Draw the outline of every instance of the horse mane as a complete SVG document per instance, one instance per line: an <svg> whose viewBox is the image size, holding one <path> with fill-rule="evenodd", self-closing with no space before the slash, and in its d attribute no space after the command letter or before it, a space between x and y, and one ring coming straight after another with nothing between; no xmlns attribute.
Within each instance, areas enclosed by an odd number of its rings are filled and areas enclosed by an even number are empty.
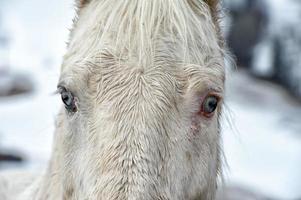
<svg viewBox="0 0 301 200"><path fill-rule="evenodd" d="M89 58L95 54L95 49L99 50L104 49L111 51L113 49L119 51L110 53L116 56L121 60L125 58L136 58L139 65L144 66L153 64L158 49L167 55L181 54L181 62L187 63L196 62L201 64L206 59L198 57L205 52L210 52L214 55L213 51L222 50L220 43L219 29L215 21L215 17L212 13L212 9L217 5L217 0L207 0L203 1L197 0L157 0L153 1L145 0L79 0L80 7L84 5L78 12L78 19L72 32L70 46L78 45L80 38L95 38L88 44L83 44L80 51L84 54L82 58ZM77 23L85 23L86 30L77 30ZM164 40L164 45L170 45L164 48L158 40ZM79 26L82 29L83 25Z"/></svg>
<svg viewBox="0 0 301 200"><path fill-rule="evenodd" d="M216 10L219 0L204 0L209 6L212 10ZM81 7L85 5L91 1L92 0L77 0L77 3L78 7Z"/></svg>

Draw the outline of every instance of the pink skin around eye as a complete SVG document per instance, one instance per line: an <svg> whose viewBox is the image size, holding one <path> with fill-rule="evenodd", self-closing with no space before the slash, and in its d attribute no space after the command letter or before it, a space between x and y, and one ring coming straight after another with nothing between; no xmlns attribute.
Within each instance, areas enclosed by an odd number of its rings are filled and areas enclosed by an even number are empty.
<svg viewBox="0 0 301 200"><path fill-rule="evenodd" d="M199 118L197 114L194 114L192 117L191 125L190 130L194 137L195 136L196 136L200 129L200 127Z"/></svg>
<svg viewBox="0 0 301 200"><path fill-rule="evenodd" d="M198 112L194 112L191 118L191 124L190 129L191 133L195 136L199 133L200 127L200 120L210 119L214 114L215 112L210 113L206 113L203 109L203 105L207 97L212 96L214 96L218 98L219 101L220 99L221 98L217 95L211 92L208 92L203 95L200 95L198 98L198 102L200 102L198 106L199 107L197 111Z"/></svg>

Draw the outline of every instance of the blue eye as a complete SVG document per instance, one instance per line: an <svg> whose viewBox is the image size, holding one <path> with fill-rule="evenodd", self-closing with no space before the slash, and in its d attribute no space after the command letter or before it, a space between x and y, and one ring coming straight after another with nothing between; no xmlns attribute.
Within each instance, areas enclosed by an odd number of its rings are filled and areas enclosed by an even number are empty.
<svg viewBox="0 0 301 200"><path fill-rule="evenodd" d="M211 117L214 113L217 108L219 102L219 98L213 95L210 95L206 97L202 104L201 109L201 114L207 117Z"/></svg>
<svg viewBox="0 0 301 200"><path fill-rule="evenodd" d="M65 106L66 110L68 110L70 112L75 112L77 111L77 107L75 103L75 99L73 94L64 87L60 87L59 90L60 90L61 98Z"/></svg>

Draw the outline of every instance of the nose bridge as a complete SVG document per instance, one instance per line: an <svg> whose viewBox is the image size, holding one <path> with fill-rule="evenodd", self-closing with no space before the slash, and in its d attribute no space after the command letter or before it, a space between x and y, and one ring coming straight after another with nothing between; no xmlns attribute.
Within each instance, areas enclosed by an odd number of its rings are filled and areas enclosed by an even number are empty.
<svg viewBox="0 0 301 200"><path fill-rule="evenodd" d="M179 122L180 111L178 115L176 110L179 93L178 92L176 73L167 68L163 69L161 68L140 72L134 69L127 71L118 67L118 70L110 71L99 79L94 79L102 86L98 88L99 98L95 108L100 112L95 112L98 123L95 125L97 130L93 132L98 139L96 147L99 153L98 158L102 158L97 165L98 168L97 173L104 184L104 193L114 191L118 188L124 188L131 193L129 196L133 195L139 196L143 194L155 193L162 188L157 188L158 183L164 182L161 176L165 172L174 140L173 133L175 121ZM156 191L149 191L150 188L156 188ZM121 199L132 199L127 196ZM106 180L108 176L110 180Z"/></svg>
<svg viewBox="0 0 301 200"><path fill-rule="evenodd" d="M110 176L110 182L105 180L106 184L104 192L114 191L118 188L124 188L127 194L119 199L137 199L132 197L144 197L157 192L154 189L161 180L159 174L164 161L165 154L167 156L167 141L163 134L164 130L163 124L165 123L161 117L163 114L161 110L164 105L160 105L160 99L149 92L146 86L141 87L138 93L135 86L130 85L128 90L120 91L119 95L115 99L110 109L115 109L108 112L114 117L112 127L105 132L106 142L102 146L102 154L106 159L100 161L100 168L102 172L102 177Z"/></svg>
<svg viewBox="0 0 301 200"><path fill-rule="evenodd" d="M119 109L115 111L115 119L123 126L125 122L127 126L131 128L131 129L139 132L146 131L155 127L159 124L163 122L163 117L168 111L168 107L169 101L165 94L158 91L153 91L156 95L149 93L145 87L143 87L140 92L134 93L129 92L121 95L120 101L116 102L116 106Z"/></svg>

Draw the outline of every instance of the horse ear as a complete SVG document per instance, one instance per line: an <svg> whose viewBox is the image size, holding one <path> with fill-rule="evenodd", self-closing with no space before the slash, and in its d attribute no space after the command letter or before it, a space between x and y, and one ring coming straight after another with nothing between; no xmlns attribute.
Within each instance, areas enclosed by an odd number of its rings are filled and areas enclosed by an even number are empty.
<svg viewBox="0 0 301 200"><path fill-rule="evenodd" d="M218 21L219 17L218 16L219 6L220 0L203 0L208 6L209 7L214 21Z"/></svg>
<svg viewBox="0 0 301 200"><path fill-rule="evenodd" d="M77 3L77 7L80 8L84 7L86 5L91 1L89 0L77 0L76 3Z"/></svg>
<svg viewBox="0 0 301 200"><path fill-rule="evenodd" d="M217 9L217 6L219 2L219 0L204 0L207 5L209 6L212 11L213 11Z"/></svg>

